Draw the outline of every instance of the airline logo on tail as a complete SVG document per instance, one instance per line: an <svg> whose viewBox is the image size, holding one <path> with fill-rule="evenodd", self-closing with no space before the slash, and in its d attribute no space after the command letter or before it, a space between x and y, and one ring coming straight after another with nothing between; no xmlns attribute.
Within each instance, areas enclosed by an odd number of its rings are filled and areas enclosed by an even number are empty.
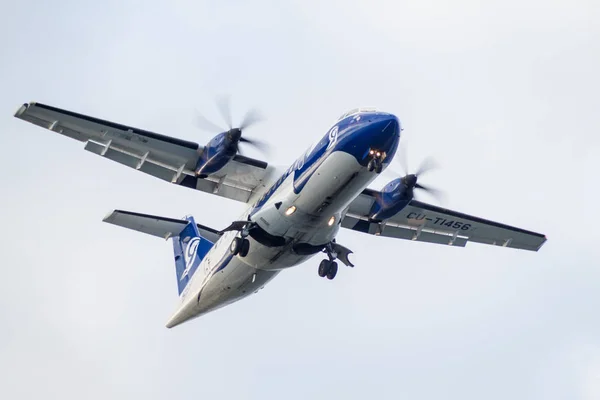
<svg viewBox="0 0 600 400"><path fill-rule="evenodd" d="M181 281L187 276L193 265L197 257L197 252L200 241L200 237L193 237L189 242L186 248L184 255L185 264L185 268L181 276L180 281Z"/></svg>

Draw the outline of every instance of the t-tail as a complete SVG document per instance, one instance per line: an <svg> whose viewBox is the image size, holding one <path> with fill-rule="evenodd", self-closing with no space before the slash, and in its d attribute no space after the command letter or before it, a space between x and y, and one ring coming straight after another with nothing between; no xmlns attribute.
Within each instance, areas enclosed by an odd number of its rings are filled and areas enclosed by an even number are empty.
<svg viewBox="0 0 600 400"><path fill-rule="evenodd" d="M183 219L175 219L120 210L115 210L105 217L103 221L109 223L166 239L172 238L178 293L181 296L203 260L218 238L218 233L213 229L197 224L191 215Z"/></svg>

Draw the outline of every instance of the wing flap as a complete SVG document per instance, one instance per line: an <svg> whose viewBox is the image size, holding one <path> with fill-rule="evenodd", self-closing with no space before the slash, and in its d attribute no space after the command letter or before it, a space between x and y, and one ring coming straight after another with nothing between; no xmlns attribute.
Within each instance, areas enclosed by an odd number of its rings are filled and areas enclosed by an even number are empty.
<svg viewBox="0 0 600 400"><path fill-rule="evenodd" d="M109 147L106 151L103 156L111 160L119 163L128 167L137 169L138 167L142 170L143 165L142 161L142 157L138 157L125 153L121 152ZM101 153L97 153L95 154L101 155ZM87 143L92 143L91 141Z"/></svg>
<svg viewBox="0 0 600 400"><path fill-rule="evenodd" d="M239 201L244 202L248 201L253 192L246 188L238 187L232 182L218 180L211 177L204 179L200 179L193 176L185 176L179 184L183 186L199 190L210 193L212 193Z"/></svg>
<svg viewBox="0 0 600 400"><path fill-rule="evenodd" d="M382 224L370 222L366 219L361 218L347 214L342 221L342 227L373 235L401 239L445 245L462 247L466 246L467 240L465 237L427 229L420 229L406 225L392 224Z"/></svg>
<svg viewBox="0 0 600 400"><path fill-rule="evenodd" d="M177 169L173 166L163 163L154 159L148 155L134 155L112 147L109 144L105 145L90 140L86 144L84 148L88 151L121 164L138 170L147 174L168 182L175 182L178 177L184 172L183 168ZM184 171L189 174L194 174L189 170Z"/></svg>

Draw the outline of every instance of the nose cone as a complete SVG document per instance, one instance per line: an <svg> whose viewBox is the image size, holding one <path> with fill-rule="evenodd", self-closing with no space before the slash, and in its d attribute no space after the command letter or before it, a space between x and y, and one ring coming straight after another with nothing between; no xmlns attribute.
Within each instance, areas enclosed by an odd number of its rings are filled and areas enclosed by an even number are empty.
<svg viewBox="0 0 600 400"><path fill-rule="evenodd" d="M382 114L378 113L365 115L361 118L365 121L363 126L356 132L357 140L364 151L363 156L366 160L368 155L371 150L378 152L385 153L385 157L384 162L389 162L393 157L397 149L400 138L400 123L397 117L391 114Z"/></svg>
<svg viewBox="0 0 600 400"><path fill-rule="evenodd" d="M365 128L373 137L375 139L385 142L393 141L399 137L400 131L400 125L396 116L389 114L382 115L375 115L371 117L367 116L367 120L371 121Z"/></svg>

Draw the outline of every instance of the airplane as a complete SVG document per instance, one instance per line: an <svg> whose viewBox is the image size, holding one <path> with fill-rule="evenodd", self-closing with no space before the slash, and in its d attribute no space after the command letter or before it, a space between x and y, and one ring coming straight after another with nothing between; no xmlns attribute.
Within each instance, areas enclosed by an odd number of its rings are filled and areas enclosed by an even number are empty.
<svg viewBox="0 0 600 400"><path fill-rule="evenodd" d="M333 281L338 271L338 261L348 267L354 267L348 256L354 252L336 241L337 232L342 228L376 236L450 246L464 247L470 242L537 252L547 240L545 235L487 220L415 200L415 190L429 190L419 182L420 171L393 179L380 190L369 188L373 180L387 168L397 152L403 128L396 115L373 108L357 108L342 114L320 139L307 149L287 168L273 166L265 161L240 155L239 144L257 144L241 135L251 118L234 128L229 116L228 126L205 145L109 121L36 102L24 103L13 115L17 118L84 143L87 151L173 184L247 204L245 211L225 229L219 230L196 223L194 217L172 218L115 209L104 218L104 222L172 241L179 303L165 326L172 328L247 297L259 291L282 271L303 263L318 254L325 254L317 269L319 276Z"/></svg>

